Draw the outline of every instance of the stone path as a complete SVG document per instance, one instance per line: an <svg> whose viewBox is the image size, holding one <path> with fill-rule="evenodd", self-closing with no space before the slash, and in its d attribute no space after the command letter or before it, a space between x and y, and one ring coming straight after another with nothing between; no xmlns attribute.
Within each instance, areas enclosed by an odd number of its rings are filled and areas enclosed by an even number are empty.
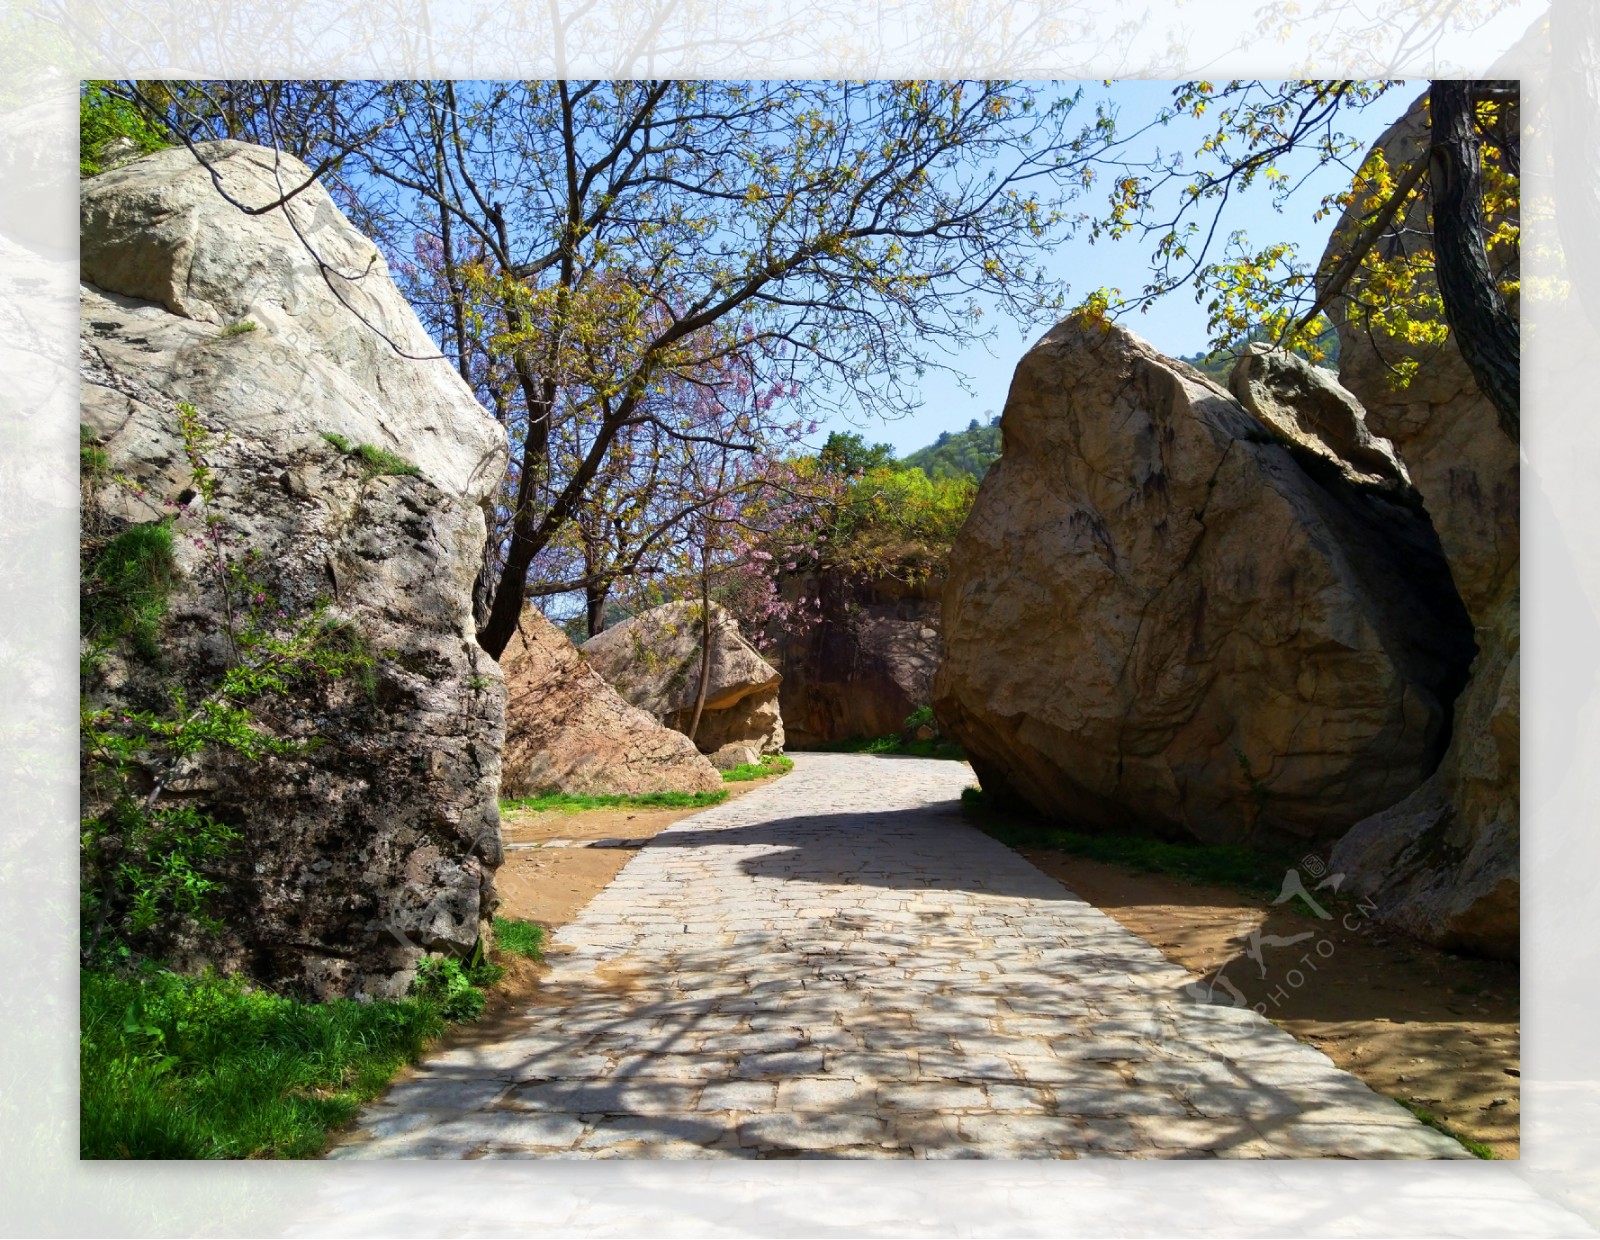
<svg viewBox="0 0 1600 1240"><path fill-rule="evenodd" d="M552 943L549 984L517 1037L440 1054L366 1110L331 1158L462 1157L981 1157L1467 1157L1462 1148L1250 1010L1203 1003L1184 991L1194 978L1011 851L962 823L956 799L972 775L962 763L801 753L790 776L679 823L654 838Z"/></svg>

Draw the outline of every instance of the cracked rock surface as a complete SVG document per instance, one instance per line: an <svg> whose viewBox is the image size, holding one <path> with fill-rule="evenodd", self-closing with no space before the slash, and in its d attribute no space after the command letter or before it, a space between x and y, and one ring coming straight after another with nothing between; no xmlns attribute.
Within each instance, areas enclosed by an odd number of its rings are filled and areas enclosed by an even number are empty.
<svg viewBox="0 0 1600 1240"><path fill-rule="evenodd" d="M470 593L485 536L484 507L506 465L506 440L417 320L373 248L314 183L282 209L247 216L217 190L248 206L265 206L310 175L299 161L244 142L202 144L218 181L184 148L161 151L84 181L82 192L82 424L106 465L84 481L84 537L106 538L133 525L171 521L177 573L154 658L107 650L84 690L89 706L170 713L175 690L197 704L217 685L246 626L283 640L322 606L374 660L370 677L317 678L250 703L254 727L307 748L254 762L215 750L164 791L165 803L191 805L242 834L228 859L221 931L181 932L163 953L180 966L214 965L324 997L404 994L422 949L468 952L491 917L500 847L497 804L504 701L501 672L474 640ZM196 494L191 449L216 481L211 502ZM205 438L185 445L178 405L191 405ZM391 472L370 468L351 448L383 450Z"/></svg>

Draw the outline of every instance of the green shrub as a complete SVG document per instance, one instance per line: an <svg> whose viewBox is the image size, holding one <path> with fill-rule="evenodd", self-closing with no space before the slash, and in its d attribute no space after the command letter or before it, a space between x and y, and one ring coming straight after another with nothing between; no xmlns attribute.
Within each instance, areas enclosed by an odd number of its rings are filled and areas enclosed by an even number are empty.
<svg viewBox="0 0 1600 1240"><path fill-rule="evenodd" d="M221 334L225 338L250 333L258 330L257 324L250 320L242 320L225 328Z"/></svg>
<svg viewBox="0 0 1600 1240"><path fill-rule="evenodd" d="M958 744L947 740L937 739L917 741L905 741L897 734L873 738L849 738L816 747L821 752L864 753L885 756L899 756L933 758L947 760L965 760L965 753Z"/></svg>
<svg viewBox="0 0 1600 1240"><path fill-rule="evenodd" d="M354 454L361 463L366 477L370 478L382 475L405 476L416 476L421 472L418 468L392 452L369 444L362 444L356 448Z"/></svg>
<svg viewBox="0 0 1600 1240"><path fill-rule="evenodd" d="M445 1020L456 1022L470 1022L481 1016L487 998L458 961L437 957L424 957L419 963L410 994L436 1007Z"/></svg>
<svg viewBox="0 0 1600 1240"><path fill-rule="evenodd" d="M86 426L80 426L80 474L96 479L103 477L109 470L109 456L98 442L98 437L92 429Z"/></svg>

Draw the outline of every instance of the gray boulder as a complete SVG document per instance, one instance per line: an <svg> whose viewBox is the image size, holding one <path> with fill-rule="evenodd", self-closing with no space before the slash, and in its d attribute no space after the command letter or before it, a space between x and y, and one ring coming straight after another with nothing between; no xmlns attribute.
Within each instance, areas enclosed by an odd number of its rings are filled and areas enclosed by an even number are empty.
<svg viewBox="0 0 1600 1240"><path fill-rule="evenodd" d="M189 151L173 148L90 179L82 186L82 423L101 456L84 478L85 557L131 525L170 521L177 569L155 650L91 649L90 705L170 711L174 688L199 702L256 637L304 635L320 607L373 662L368 675L309 678L249 702L257 728L306 748L256 761L217 752L180 770L163 795L233 826L244 838L224 863L220 934L189 927L163 946L168 958L190 966L212 964L325 996L403 994L423 950L465 954L485 930L496 903L493 875L502 858L497 811L504 694L499 668L475 643L470 592L485 536L485 507L506 464L506 438L432 342L388 275L381 257L316 184L279 209L248 216L229 202ZM296 159L229 141L201 148L225 193L244 205L266 205L309 175ZM209 504L195 481L193 454L215 479ZM193 408L195 423L186 441L179 406Z"/></svg>

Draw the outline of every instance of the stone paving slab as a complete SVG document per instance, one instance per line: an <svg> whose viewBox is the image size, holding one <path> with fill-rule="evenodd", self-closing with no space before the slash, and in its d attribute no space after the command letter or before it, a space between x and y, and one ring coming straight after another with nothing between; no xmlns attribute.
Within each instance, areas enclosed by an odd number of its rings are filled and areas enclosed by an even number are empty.
<svg viewBox="0 0 1600 1240"><path fill-rule="evenodd" d="M972 777L964 763L857 755L798 755L790 776L678 823L652 839L549 945L550 976L516 1036L435 1056L366 1110L330 1158L935 1158L1226 1157L1467 1158L1464 1149L1252 1011L1206 1004L1185 992L1195 978L1013 852L962 822L957 799Z"/></svg>

